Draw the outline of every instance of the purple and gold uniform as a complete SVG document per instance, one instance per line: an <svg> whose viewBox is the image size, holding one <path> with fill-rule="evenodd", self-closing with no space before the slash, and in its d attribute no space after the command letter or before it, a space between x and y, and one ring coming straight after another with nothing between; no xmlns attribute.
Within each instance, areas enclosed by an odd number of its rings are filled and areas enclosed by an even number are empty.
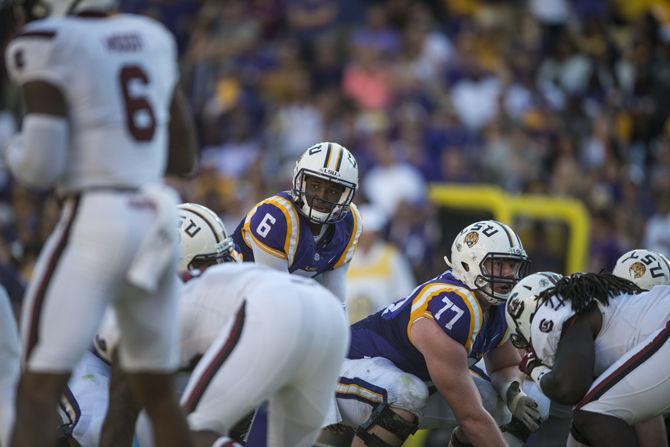
<svg viewBox="0 0 670 447"><path fill-rule="evenodd" d="M311 277L336 269L348 263L356 251L361 230L361 219L356 206L352 203L349 211L341 221L329 225L323 237L317 243L310 227L309 220L301 214L290 193L285 191L263 200L252 209L238 226L232 236L242 255L245 262L254 262L253 245L276 258L286 260L288 272Z"/></svg>
<svg viewBox="0 0 670 447"><path fill-rule="evenodd" d="M385 309L353 325L351 345L348 359L358 359L369 357L383 357L391 361L396 367L425 381L430 380L424 357L411 342L409 336L412 324L420 318L434 319L448 336L464 346L468 354L469 364L473 365L486 353L498 347L509 338L504 313L504 306L491 306L488 311L484 311L473 292L447 271L441 275L417 287L409 296L390 305Z"/></svg>

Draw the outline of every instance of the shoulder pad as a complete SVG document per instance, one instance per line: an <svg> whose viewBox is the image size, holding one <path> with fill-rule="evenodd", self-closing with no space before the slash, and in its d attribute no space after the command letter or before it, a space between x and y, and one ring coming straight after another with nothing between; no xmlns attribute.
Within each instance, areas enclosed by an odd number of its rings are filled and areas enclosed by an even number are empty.
<svg viewBox="0 0 670 447"><path fill-rule="evenodd" d="M39 21L28 25L20 30L8 45L5 54L6 65L9 73L13 80L20 84L36 80L46 81L61 86L66 85L67 59L65 55L65 40L63 36L63 29L59 27L57 22L49 21Z"/></svg>
<svg viewBox="0 0 670 447"><path fill-rule="evenodd" d="M273 255L287 260L290 267L295 257L299 240L300 224L298 212L290 201L280 196L272 196L256 205L248 214L244 222L243 233L248 245L254 244Z"/></svg>

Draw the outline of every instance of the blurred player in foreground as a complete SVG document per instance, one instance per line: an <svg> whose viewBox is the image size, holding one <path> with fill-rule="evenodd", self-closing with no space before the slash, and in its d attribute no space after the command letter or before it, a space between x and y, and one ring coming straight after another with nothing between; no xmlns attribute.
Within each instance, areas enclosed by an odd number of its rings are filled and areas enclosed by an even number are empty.
<svg viewBox="0 0 670 447"><path fill-rule="evenodd" d="M62 217L41 252L24 303L22 319L22 373L17 393L13 447L53 447L57 417L54 411L71 372L88 347L108 306L114 306L124 335L120 348L120 359L136 397L149 414L157 437L163 446L189 446L188 428L172 391L172 376L176 363L176 302L179 284L173 273L177 258L177 243L174 225L176 194L160 182L165 172L182 175L190 173L196 164L192 124L176 87L178 74L175 38L160 23L145 17L112 13L117 5L115 0L45 0L39 3L49 17L31 22L18 31L6 49L6 64L11 78L20 85L26 109L22 130L9 146L6 155L9 168L19 181L31 187L53 188L63 203Z"/></svg>
<svg viewBox="0 0 670 447"><path fill-rule="evenodd" d="M181 273L188 279L179 302L179 328L180 367L186 368L195 366L181 400L197 446L235 445L227 435L234 424L265 400L269 400L268 446L312 446L325 419L337 382L337 375L345 356L349 338L346 317L337 298L311 279L298 277L257 264L237 263L233 240L228 236L223 224L211 210L195 204L181 204L179 208L181 242L184 254L180 262ZM119 383L113 377L109 415L111 420L126 420L124 397L113 387ZM108 356L118 336L112 321L97 338L98 346L103 345ZM127 431L124 438L118 438L114 446L130 445L133 431ZM144 431L140 429L140 445L150 445Z"/></svg>

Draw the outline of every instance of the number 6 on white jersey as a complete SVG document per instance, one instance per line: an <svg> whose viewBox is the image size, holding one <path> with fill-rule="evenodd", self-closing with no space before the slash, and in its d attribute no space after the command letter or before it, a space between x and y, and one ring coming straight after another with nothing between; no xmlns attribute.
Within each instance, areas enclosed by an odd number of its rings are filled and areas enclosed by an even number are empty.
<svg viewBox="0 0 670 447"><path fill-rule="evenodd" d="M275 223L277 219L267 212L255 231L262 237L265 238L271 229L271 225Z"/></svg>

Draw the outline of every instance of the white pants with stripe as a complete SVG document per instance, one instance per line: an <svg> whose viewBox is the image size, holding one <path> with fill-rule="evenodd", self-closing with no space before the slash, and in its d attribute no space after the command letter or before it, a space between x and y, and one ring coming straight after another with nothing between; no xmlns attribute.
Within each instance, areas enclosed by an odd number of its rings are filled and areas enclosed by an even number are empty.
<svg viewBox="0 0 670 447"><path fill-rule="evenodd" d="M289 447L312 446L317 437L335 392L338 374L345 357L349 341L349 328L343 309L335 297L320 286L297 284L289 290L266 290L248 297L197 365L182 397L182 404L187 412L189 425L194 430L210 430L225 434L234 424L264 401L269 399L268 446Z"/></svg>
<svg viewBox="0 0 670 447"><path fill-rule="evenodd" d="M59 222L39 256L23 307L22 324L23 361L29 371L59 373L70 372L90 345L108 305L114 305L123 336L120 346L120 359L124 369L131 371L165 371L175 369L177 362L177 300L180 284L176 276L177 247L176 232L176 202L170 195L159 202L147 194L103 190L88 192L66 201ZM137 256L142 254L138 248L160 225L170 242L166 256L164 248L156 247L157 253L163 253L166 266L161 270L156 290L137 287L128 280L130 270ZM174 215L174 221L159 222L166 213Z"/></svg>
<svg viewBox="0 0 670 447"><path fill-rule="evenodd" d="M670 322L665 327L653 333L608 368L594 381L589 390L576 409L608 415L624 420L630 425L670 411Z"/></svg>
<svg viewBox="0 0 670 447"><path fill-rule="evenodd" d="M428 386L417 377L399 369L388 359L380 357L350 360L346 360L342 370L337 389L337 404L341 419L330 418L328 425L339 422L352 427L358 427L369 419L375 406L382 403L408 411L419 416L419 428L456 428L457 420L447 401L436 391L429 396ZM485 408L501 424L507 422L511 416L504 403L498 396L490 381L473 373L472 378L479 391Z"/></svg>

